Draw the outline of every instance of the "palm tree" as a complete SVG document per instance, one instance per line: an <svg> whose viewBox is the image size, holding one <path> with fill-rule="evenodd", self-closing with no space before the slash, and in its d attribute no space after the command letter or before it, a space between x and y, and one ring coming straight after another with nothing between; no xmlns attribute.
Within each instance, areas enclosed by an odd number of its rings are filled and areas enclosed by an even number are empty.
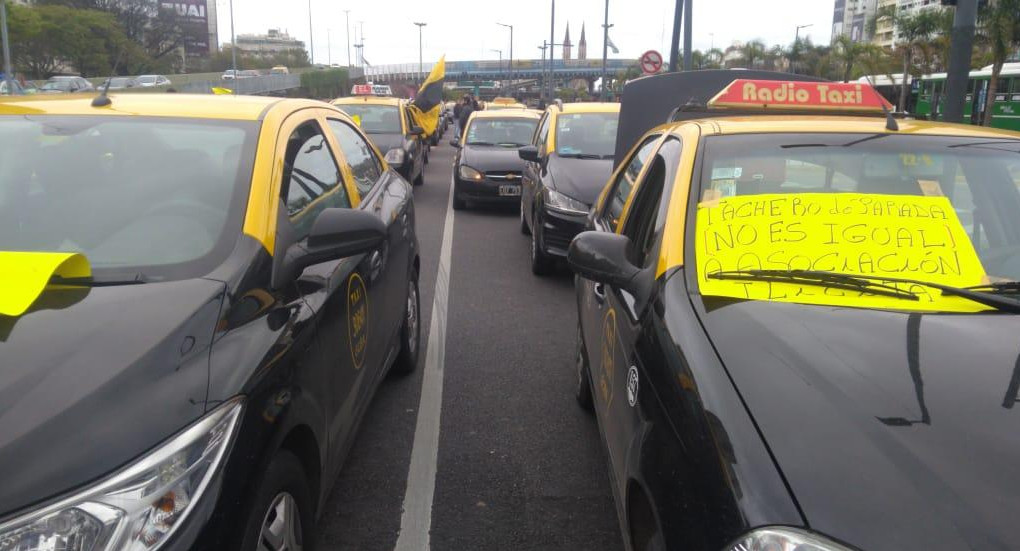
<svg viewBox="0 0 1020 551"><path fill-rule="evenodd" d="M722 49L716 48L712 48L706 52L705 56L708 63L708 67L713 68L721 68L723 65L724 53Z"/></svg>
<svg viewBox="0 0 1020 551"><path fill-rule="evenodd" d="M902 79L898 110L904 111L906 107L906 102L909 91L909 83L906 75L913 74L913 62L915 53L921 44L928 41L939 29L940 15L937 10L929 10L914 14L894 12L892 18L900 38L898 49L902 59L902 72L904 76Z"/></svg>
<svg viewBox="0 0 1020 551"><path fill-rule="evenodd" d="M766 45L760 40L753 40L744 44L741 50L742 59L747 69L754 69L756 64L757 64L764 59L766 51Z"/></svg>
<svg viewBox="0 0 1020 551"><path fill-rule="evenodd" d="M992 55L992 72L988 86L986 104L982 124L986 126L990 125L993 117L995 98L997 92L1000 75L1005 61L1015 49L1020 39L1020 0L997 0L986 4L979 17L982 36Z"/></svg>
<svg viewBox="0 0 1020 551"><path fill-rule="evenodd" d="M865 51L865 45L855 41L846 35L839 35L834 44L834 51L836 58L843 68L842 77L842 82L849 82L852 76L854 66Z"/></svg>

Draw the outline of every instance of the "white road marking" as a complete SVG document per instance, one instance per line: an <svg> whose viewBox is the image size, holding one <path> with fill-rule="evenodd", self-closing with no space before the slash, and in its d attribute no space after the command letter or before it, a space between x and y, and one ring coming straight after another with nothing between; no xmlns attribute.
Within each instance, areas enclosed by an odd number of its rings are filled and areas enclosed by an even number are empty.
<svg viewBox="0 0 1020 551"><path fill-rule="evenodd" d="M394 551L424 551L430 549L430 534L437 465L445 354L448 296L454 216L452 207L454 187L451 183L445 219L425 363L422 387L399 534Z"/></svg>

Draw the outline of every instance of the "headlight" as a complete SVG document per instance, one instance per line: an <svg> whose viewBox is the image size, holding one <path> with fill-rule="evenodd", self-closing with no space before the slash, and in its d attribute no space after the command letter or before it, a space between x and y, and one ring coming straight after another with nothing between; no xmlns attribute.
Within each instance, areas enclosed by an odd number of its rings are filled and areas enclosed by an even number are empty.
<svg viewBox="0 0 1020 551"><path fill-rule="evenodd" d="M544 188L546 206L552 210L562 212L568 214L588 214L590 207L583 203L565 195L548 188Z"/></svg>
<svg viewBox="0 0 1020 551"><path fill-rule="evenodd" d="M459 174L460 178L467 180L478 181L484 180L484 175L479 171L471 167L465 165L461 165L459 169Z"/></svg>
<svg viewBox="0 0 1020 551"><path fill-rule="evenodd" d="M30 512L0 526L0 551L147 551L159 547L180 525L202 495L219 466L240 418L242 400L236 399L223 405L139 460L91 488L46 507Z"/></svg>
<svg viewBox="0 0 1020 551"><path fill-rule="evenodd" d="M385 161L389 164L398 166L402 165L405 161L406 157L405 151L400 148L395 148L388 151L385 156Z"/></svg>
<svg viewBox="0 0 1020 551"><path fill-rule="evenodd" d="M780 527L773 527L754 530L726 547L724 551L853 551L849 548L826 539L820 536L800 529Z"/></svg>

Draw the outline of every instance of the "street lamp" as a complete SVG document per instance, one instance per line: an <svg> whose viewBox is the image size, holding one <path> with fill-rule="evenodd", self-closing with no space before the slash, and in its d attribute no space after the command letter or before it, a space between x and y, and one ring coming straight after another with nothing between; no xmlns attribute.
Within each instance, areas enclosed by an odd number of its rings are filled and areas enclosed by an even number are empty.
<svg viewBox="0 0 1020 551"><path fill-rule="evenodd" d="M350 10L344 10L345 15L346 19L346 28L347 50L348 64L348 68L352 68L351 59L351 54L350 33L349 16Z"/></svg>
<svg viewBox="0 0 1020 551"><path fill-rule="evenodd" d="M605 0L605 21L603 25L604 31L601 83L601 101L605 102L608 98L607 93L607 70L608 40L608 29L613 26L608 23L609 7L609 0Z"/></svg>
<svg viewBox="0 0 1020 551"><path fill-rule="evenodd" d="M236 95L236 88L237 90L236 80L238 79L237 68L236 46L234 22L233 0L230 0L229 6L230 12L231 42L232 66L232 72L235 82L232 87Z"/></svg>
<svg viewBox="0 0 1020 551"><path fill-rule="evenodd" d="M797 25L796 27L795 36L795 41L793 47L791 51L793 59L791 59L791 70L795 73L797 68L794 66L796 62L796 58L799 57L799 31L803 28L808 28L813 26L813 24Z"/></svg>
<svg viewBox="0 0 1020 551"><path fill-rule="evenodd" d="M427 23L421 22L415 22L414 25L418 26L419 30L419 77L423 83L424 79L423 68L422 49L422 31L423 27L427 25Z"/></svg>
<svg viewBox="0 0 1020 551"><path fill-rule="evenodd" d="M314 40L313 36L312 13L312 8L311 1L313 0L308 0L309 31L310 60L313 67L315 63L314 58Z"/></svg>
<svg viewBox="0 0 1020 551"><path fill-rule="evenodd" d="M0 27L2 46L4 79L7 83L7 93L14 96L13 76L11 63L6 12L6 1L0 4Z"/></svg>
<svg viewBox="0 0 1020 551"><path fill-rule="evenodd" d="M510 41L509 58L508 67L509 79L512 89L513 81L513 69L512 65L513 59L513 25L506 24L497 22L496 24L510 29Z"/></svg>
<svg viewBox="0 0 1020 551"><path fill-rule="evenodd" d="M498 72L502 75L503 70L502 65L502 50L496 49L490 49L490 51L499 53L499 66L498 64L499 69Z"/></svg>

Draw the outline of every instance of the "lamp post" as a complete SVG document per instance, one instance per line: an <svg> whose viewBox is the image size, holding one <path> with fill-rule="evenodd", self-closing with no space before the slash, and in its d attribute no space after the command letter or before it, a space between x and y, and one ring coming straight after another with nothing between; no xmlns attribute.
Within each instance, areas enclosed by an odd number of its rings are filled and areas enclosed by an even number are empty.
<svg viewBox="0 0 1020 551"><path fill-rule="evenodd" d="M609 0L605 0L605 20L603 25L604 31L603 51L602 60L601 87L601 101L605 102L608 98L607 91L607 66L608 44L608 31L611 26L608 21L609 9Z"/></svg>
<svg viewBox="0 0 1020 551"><path fill-rule="evenodd" d="M506 24L497 22L496 24L510 29L510 43L509 56L508 67L509 79L512 89L513 81L513 69L512 65L513 59L513 25Z"/></svg>
<svg viewBox="0 0 1020 551"><path fill-rule="evenodd" d="M236 41L235 36L234 19L233 0L230 0L229 6L230 12L231 43L232 65L233 76L235 80L235 83L232 87L236 95L236 88L237 90L236 81L238 77L237 70Z"/></svg>
<svg viewBox="0 0 1020 551"><path fill-rule="evenodd" d="M14 96L13 78L9 44L6 11L6 2L0 0L0 43L2 41L4 78L7 83L7 93Z"/></svg>
<svg viewBox="0 0 1020 551"><path fill-rule="evenodd" d="M312 9L311 1L313 0L308 0L309 31L310 60L313 67L315 63L314 58L314 40L313 35L312 14L311 7Z"/></svg>
<svg viewBox="0 0 1020 551"><path fill-rule="evenodd" d="M808 28L813 26L813 24L797 25L796 27L795 36L795 43L794 41L792 52L794 59L791 60L791 68L792 72L796 73L796 67L794 66L796 62L796 58L799 57L799 31L803 28Z"/></svg>
<svg viewBox="0 0 1020 551"><path fill-rule="evenodd" d="M423 27L427 25L427 23L421 22L415 22L414 25L418 26L419 30L419 77L422 83L424 81L423 68L422 37L422 33Z"/></svg>
<svg viewBox="0 0 1020 551"><path fill-rule="evenodd" d="M549 69L549 80L548 102L551 103L553 99L553 90L552 77L554 53L553 45L555 41L555 0L551 0L550 36L549 45L550 50L549 55L549 61L548 65Z"/></svg>
<svg viewBox="0 0 1020 551"><path fill-rule="evenodd" d="M346 22L346 28L347 50L348 64L348 68L352 68L351 58L351 54L350 33L349 16L350 10L344 10Z"/></svg>
<svg viewBox="0 0 1020 551"><path fill-rule="evenodd" d="M495 52L498 53L499 57L499 66L498 64L499 69L498 71L501 76L503 74L502 61L502 50L496 49L490 49L491 52Z"/></svg>

